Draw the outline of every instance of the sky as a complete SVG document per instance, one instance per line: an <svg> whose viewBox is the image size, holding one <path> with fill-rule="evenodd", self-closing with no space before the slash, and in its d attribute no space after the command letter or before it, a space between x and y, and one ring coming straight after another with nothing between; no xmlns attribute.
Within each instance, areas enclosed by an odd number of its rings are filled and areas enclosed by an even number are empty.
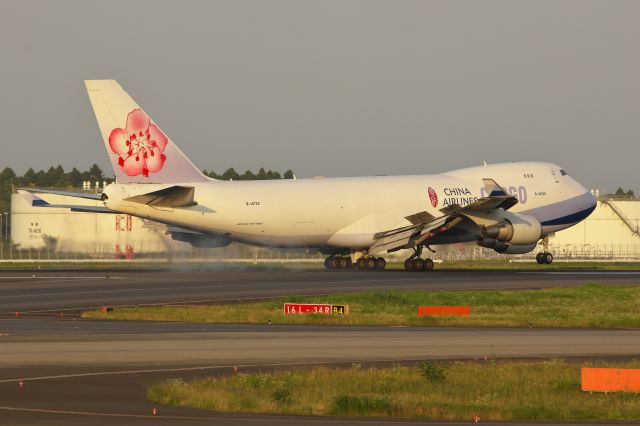
<svg viewBox="0 0 640 426"><path fill-rule="evenodd" d="M85 79L116 79L199 168L221 172L231 166L240 172L264 167L282 171L292 168L298 177L412 174L428 174L487 163L510 161L549 161L559 164L587 187L614 190L619 186L640 192L637 163L640 159L640 1L554 1L303 0L155 1L51 1L3 0L0 4L0 169L10 165L17 173L58 165L86 169L95 162L112 173L83 83Z"/></svg>

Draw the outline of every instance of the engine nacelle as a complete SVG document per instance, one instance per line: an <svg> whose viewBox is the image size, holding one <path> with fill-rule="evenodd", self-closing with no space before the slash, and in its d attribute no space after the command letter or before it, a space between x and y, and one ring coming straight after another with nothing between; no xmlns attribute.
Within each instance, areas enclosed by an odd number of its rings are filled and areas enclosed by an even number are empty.
<svg viewBox="0 0 640 426"><path fill-rule="evenodd" d="M529 244L508 244L497 240L493 238L482 238L479 242L480 246L493 249L497 252L503 254L523 254L528 253L534 250L537 246L537 242Z"/></svg>
<svg viewBox="0 0 640 426"><path fill-rule="evenodd" d="M508 212L504 212L501 216L501 221L492 225L484 226L481 231L482 238L494 239L499 242L508 243L511 245L528 245L535 244L541 238L542 230L542 225L534 216L522 215Z"/></svg>

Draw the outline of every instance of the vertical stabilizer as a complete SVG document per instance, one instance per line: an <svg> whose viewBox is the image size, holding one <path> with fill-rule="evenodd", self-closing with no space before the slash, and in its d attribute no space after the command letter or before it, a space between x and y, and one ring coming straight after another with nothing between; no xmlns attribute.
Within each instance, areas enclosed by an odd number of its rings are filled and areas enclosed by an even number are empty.
<svg viewBox="0 0 640 426"><path fill-rule="evenodd" d="M86 80L85 84L118 183L175 183L204 181L208 180L169 138L115 80Z"/></svg>

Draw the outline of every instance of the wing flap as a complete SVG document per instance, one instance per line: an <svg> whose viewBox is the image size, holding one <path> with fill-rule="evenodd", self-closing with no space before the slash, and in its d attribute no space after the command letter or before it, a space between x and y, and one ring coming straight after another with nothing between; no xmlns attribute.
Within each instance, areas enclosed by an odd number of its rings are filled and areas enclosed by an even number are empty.
<svg viewBox="0 0 640 426"><path fill-rule="evenodd" d="M173 208L194 206L198 204L194 200L195 187L179 186L170 186L172 187L165 188L144 194L131 197L124 199L127 201L143 204L156 207L164 207Z"/></svg>

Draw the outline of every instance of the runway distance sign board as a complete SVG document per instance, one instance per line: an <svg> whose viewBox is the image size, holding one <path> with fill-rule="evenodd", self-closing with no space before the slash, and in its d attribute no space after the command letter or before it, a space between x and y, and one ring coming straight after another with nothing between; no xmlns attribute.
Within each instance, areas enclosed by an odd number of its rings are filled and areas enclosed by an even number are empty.
<svg viewBox="0 0 640 426"><path fill-rule="evenodd" d="M284 303L284 315L297 314L310 314L333 315L331 314L340 315L344 315L348 314L348 305L315 304L289 303Z"/></svg>

